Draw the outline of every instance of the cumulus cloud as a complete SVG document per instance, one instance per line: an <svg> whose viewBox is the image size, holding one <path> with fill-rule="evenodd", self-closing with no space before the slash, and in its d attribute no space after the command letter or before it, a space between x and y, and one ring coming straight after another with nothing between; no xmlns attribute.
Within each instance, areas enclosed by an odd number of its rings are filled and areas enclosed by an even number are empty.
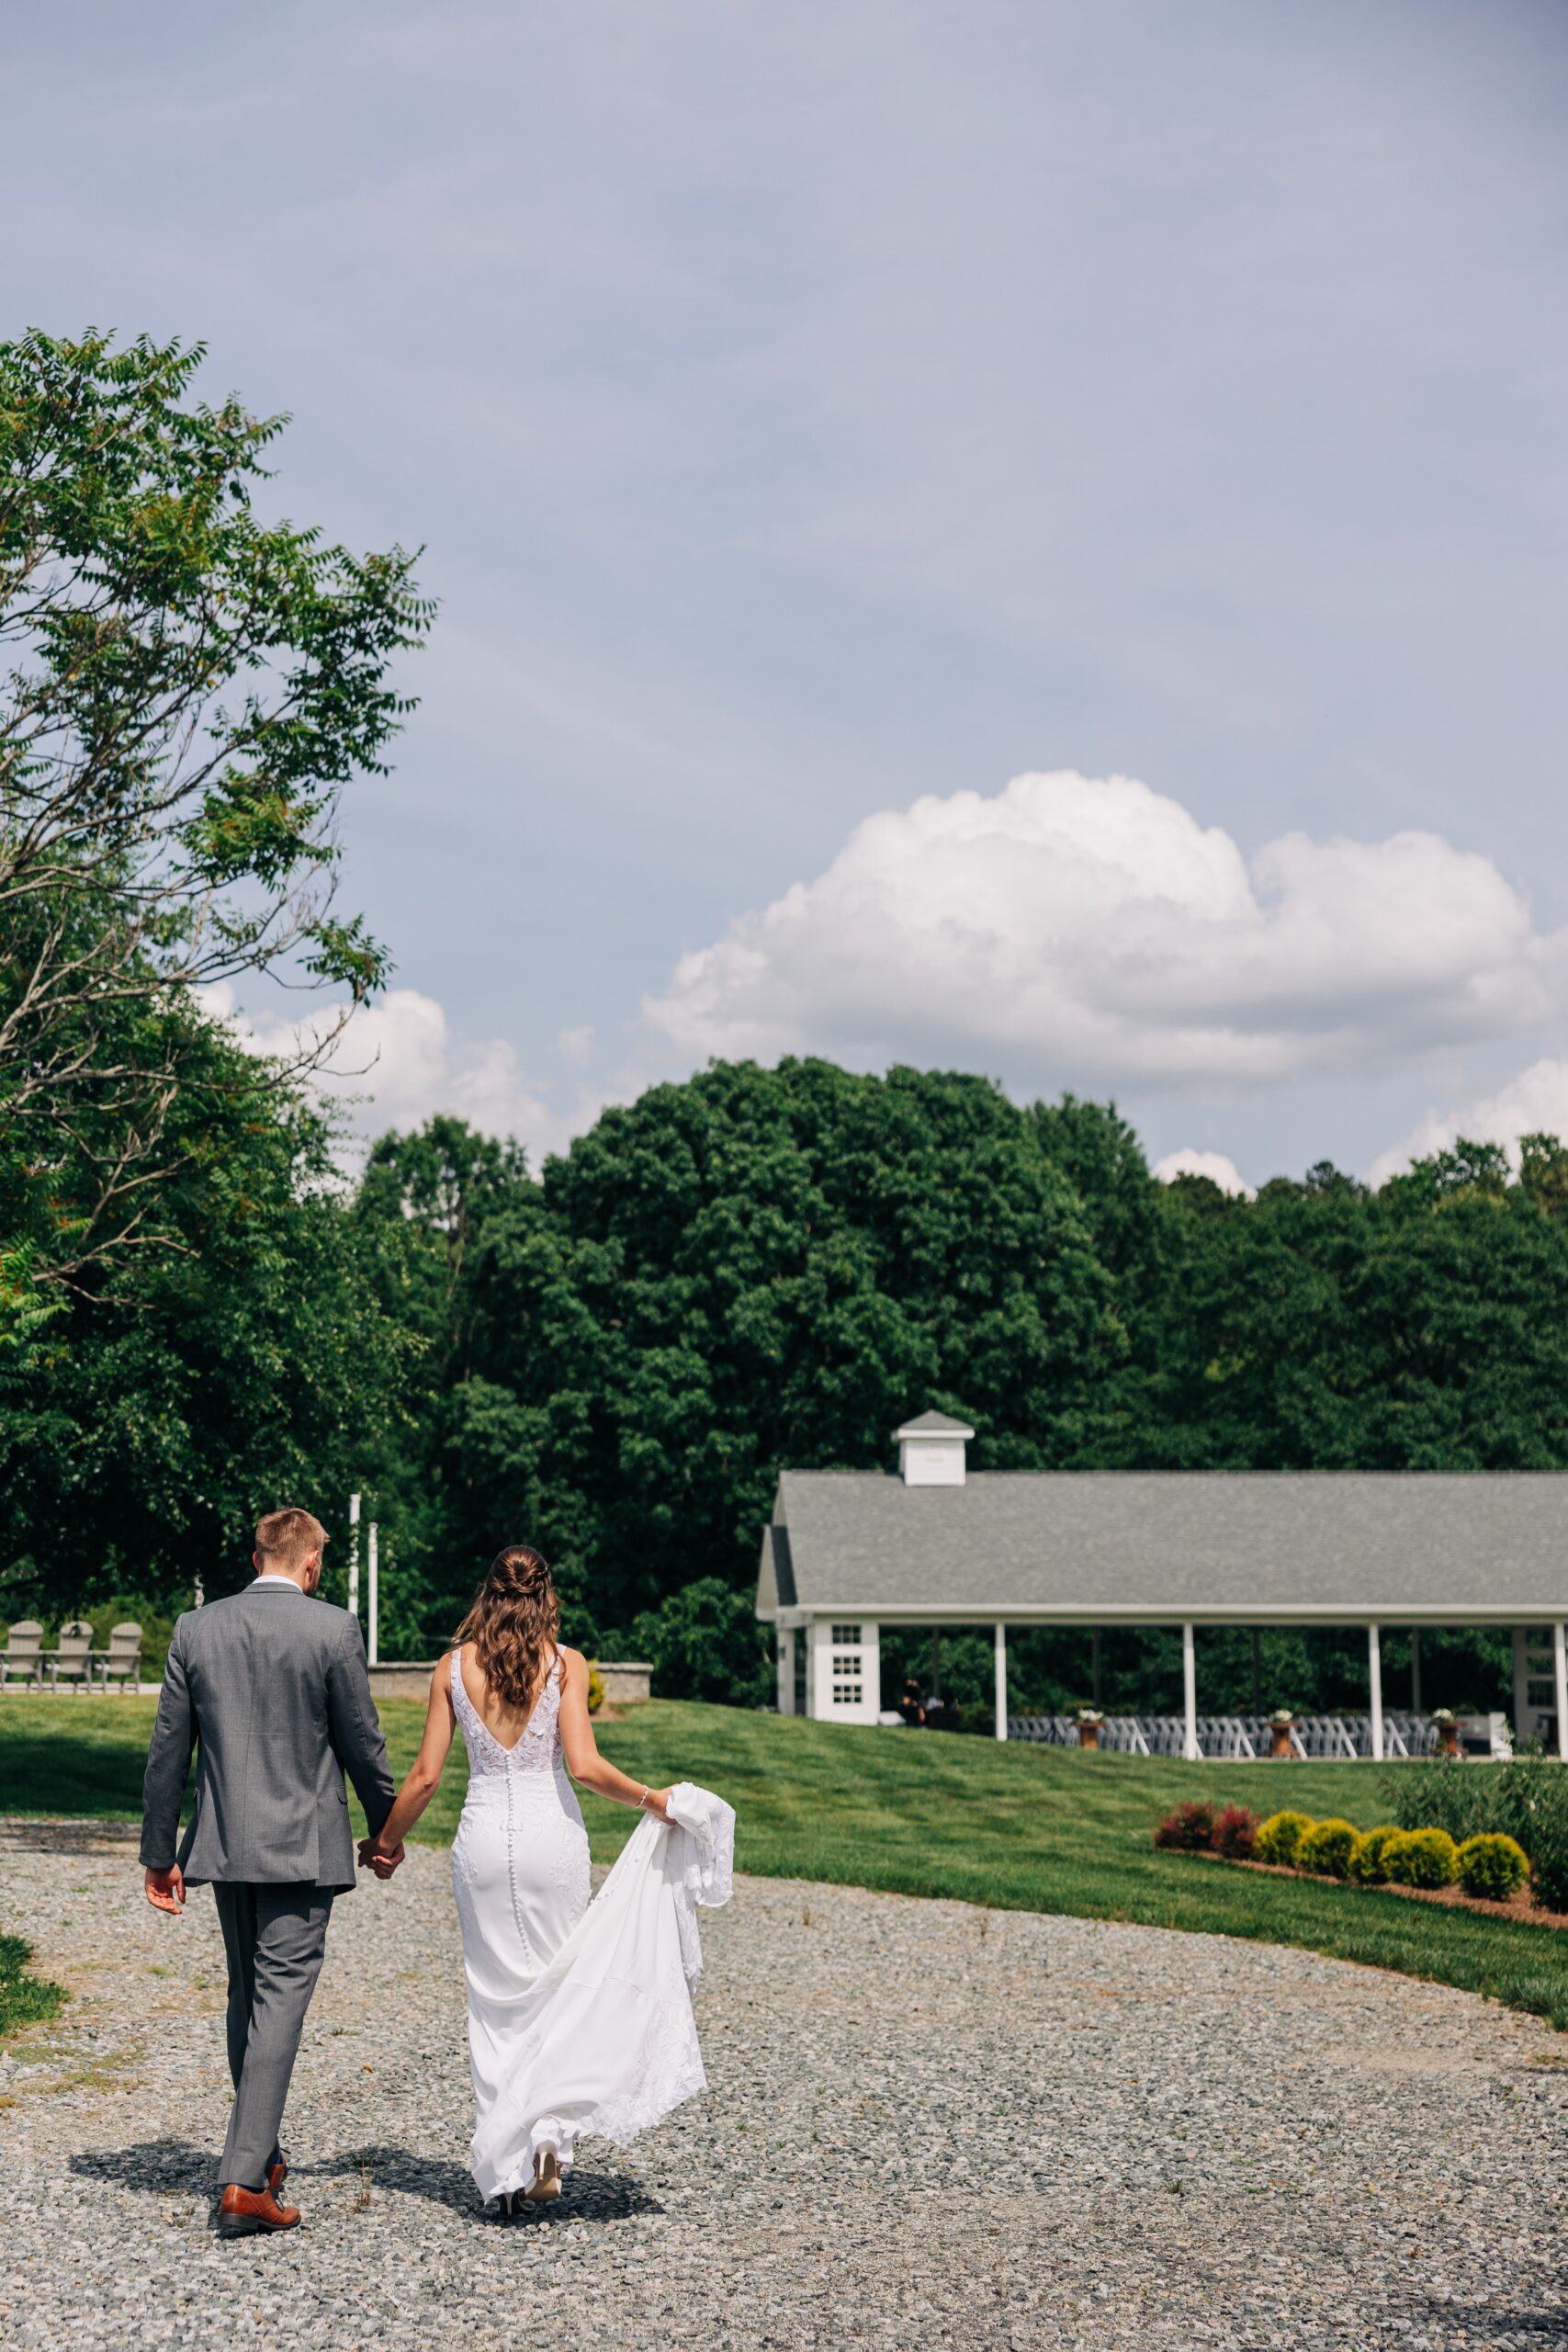
<svg viewBox="0 0 1568 2352"><path fill-rule="evenodd" d="M1182 1175L1208 1178L1224 1192L1234 1196L1252 1198L1255 1189L1247 1183L1229 1157L1218 1152L1187 1147L1166 1155L1154 1164L1152 1172L1156 1179L1168 1183Z"/></svg>
<svg viewBox="0 0 1568 2352"><path fill-rule="evenodd" d="M564 1147L594 1115L600 1102L584 1098L570 1114L556 1112L528 1085L513 1045L502 1039L471 1040L456 1035L441 1003L415 989L395 989L344 1023L341 1004L314 1005L301 1021L237 1012L231 989L223 986L206 993L207 1007L256 1052L286 1056L331 1039L312 1079L323 1100L342 1107L354 1132L369 1135L418 1125L435 1113L452 1113L486 1133L514 1136L528 1148L532 1162Z"/></svg>
<svg viewBox="0 0 1568 2352"><path fill-rule="evenodd" d="M694 1059L815 1049L873 1068L898 1058L987 1068L1025 1085L1188 1087L1269 1083L1314 1072L1386 1066L1428 1049L1515 1034L1562 1001L1568 938L1537 933L1527 902L1490 861L1428 832L1405 831L1374 843L1290 832L1247 859L1232 836L1134 779L1063 772L1019 775L999 793L928 797L860 823L828 868L681 959L664 993L644 1000L644 1023L665 1045Z"/></svg>
<svg viewBox="0 0 1568 2352"><path fill-rule="evenodd" d="M1546 1057L1534 1063L1495 1093L1447 1112L1429 1110L1406 1136L1379 1156L1369 1174L1374 1186L1406 1169L1416 1160L1450 1147L1461 1138L1503 1145L1517 1165L1518 1139L1526 1134L1546 1132L1568 1140L1568 1059Z"/></svg>

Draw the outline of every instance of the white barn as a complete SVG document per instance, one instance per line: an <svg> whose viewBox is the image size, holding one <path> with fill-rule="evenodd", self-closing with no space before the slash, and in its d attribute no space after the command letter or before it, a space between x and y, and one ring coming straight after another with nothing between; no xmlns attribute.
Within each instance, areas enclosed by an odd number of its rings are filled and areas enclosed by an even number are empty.
<svg viewBox="0 0 1568 2352"><path fill-rule="evenodd" d="M784 1470L761 1548L756 1614L776 1629L779 1710L845 1724L875 1724L880 1707L880 1633L885 1624L993 1629L996 1736L1008 1736L1008 1625L1179 1625L1183 1634L1186 1753L1197 1756L1196 1625L1365 1625L1373 1756L1384 1753L1380 1627L1495 1623L1513 1629L1515 1724L1519 1737L1543 1734L1568 1757L1568 1474L968 1472L966 1448L975 1431L942 1413L926 1412L897 1430L898 1473Z"/></svg>

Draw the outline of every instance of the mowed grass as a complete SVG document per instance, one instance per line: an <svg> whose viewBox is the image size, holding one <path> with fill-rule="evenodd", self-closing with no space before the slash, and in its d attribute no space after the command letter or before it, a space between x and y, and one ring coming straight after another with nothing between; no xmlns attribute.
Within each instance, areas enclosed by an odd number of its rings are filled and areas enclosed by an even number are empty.
<svg viewBox="0 0 1568 2352"><path fill-rule="evenodd" d="M654 1701L599 1727L601 1748L631 1775L659 1784L687 1778L716 1790L738 1809L737 1860L742 1870L1004 1907L1114 1919L1294 1945L1489 1995L1568 2029L1568 1936L1558 1930L1413 1902L1392 1894L1270 1876L1153 1849L1150 1832L1158 1817L1182 1798L1235 1799L1265 1813L1287 1803L1320 1818L1337 1814L1364 1827L1389 1817L1392 1778L1403 1768L1334 1763L1196 1764L1002 1745L979 1737L845 1728L709 1706ZM12 1697L0 1700L0 1810L135 1817L153 1701ZM466 1776L459 1747L417 1836L431 1845L451 1840ZM380 1705L394 1771L401 1775L418 1746L423 1707L400 1700ZM612 1860L633 1826L633 1814L585 1795L582 1802L595 1859Z"/></svg>

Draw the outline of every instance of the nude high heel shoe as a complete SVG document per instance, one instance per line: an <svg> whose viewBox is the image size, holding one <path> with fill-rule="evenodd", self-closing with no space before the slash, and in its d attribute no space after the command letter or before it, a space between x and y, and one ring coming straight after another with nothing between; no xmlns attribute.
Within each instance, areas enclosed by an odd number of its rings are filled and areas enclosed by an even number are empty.
<svg viewBox="0 0 1568 2352"><path fill-rule="evenodd" d="M528 2188L523 2192L523 2202L542 2203L558 2199L561 2193L561 2180L558 2157L555 2149L546 2147L540 2151L536 2158L535 2177Z"/></svg>

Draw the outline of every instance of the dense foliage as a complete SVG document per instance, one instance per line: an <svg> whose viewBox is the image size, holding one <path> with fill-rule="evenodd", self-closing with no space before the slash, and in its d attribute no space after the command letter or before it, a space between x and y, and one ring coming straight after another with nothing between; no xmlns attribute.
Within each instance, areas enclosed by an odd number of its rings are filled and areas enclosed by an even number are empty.
<svg viewBox="0 0 1568 2352"><path fill-rule="evenodd" d="M1528 1139L1518 1174L1490 1147L1442 1154L1375 1193L1326 1168L1233 1201L1203 1181L1155 1183L1134 1136L1111 1108L1076 1102L1021 1108L982 1079L902 1069L874 1079L806 1060L716 1067L615 1111L536 1178L517 1154L446 1119L374 1148L357 1213L382 1234L383 1309L423 1340L422 1391L385 1512L401 1530L407 1573L429 1597L432 1638L502 1533L526 1530L560 1563L579 1639L622 1645L644 1613L701 1579L748 1591L779 1465L888 1467L892 1428L927 1404L961 1413L976 1430L976 1467L1546 1468L1568 1463L1568 1156L1549 1138ZM1202 1682L1219 1705L1363 1703L1366 1647L1359 1632L1202 1632ZM1019 1691L1050 1706L1096 1694L1109 1706L1171 1707L1180 1688L1174 1632L1016 1634L1010 1660ZM1455 1631L1424 1635L1425 1702L1499 1703L1506 1682L1506 1636ZM989 1719L989 1637L944 1637L942 1680L977 1722ZM929 1635L885 1629L885 1681L930 1680ZM1391 1629L1383 1651L1391 1701L1410 1667L1408 1638ZM691 1689L700 1653L688 1647L669 1685Z"/></svg>
<svg viewBox="0 0 1568 2352"><path fill-rule="evenodd" d="M1433 1761L1397 1775L1394 1796L1401 1826L1404 1830L1441 1830L1460 1848L1479 1838L1499 1836L1514 1842L1528 1858L1532 1893L1539 1903L1554 1911L1568 1912L1568 1777L1554 1761L1532 1754L1480 1771L1461 1762Z"/></svg>

